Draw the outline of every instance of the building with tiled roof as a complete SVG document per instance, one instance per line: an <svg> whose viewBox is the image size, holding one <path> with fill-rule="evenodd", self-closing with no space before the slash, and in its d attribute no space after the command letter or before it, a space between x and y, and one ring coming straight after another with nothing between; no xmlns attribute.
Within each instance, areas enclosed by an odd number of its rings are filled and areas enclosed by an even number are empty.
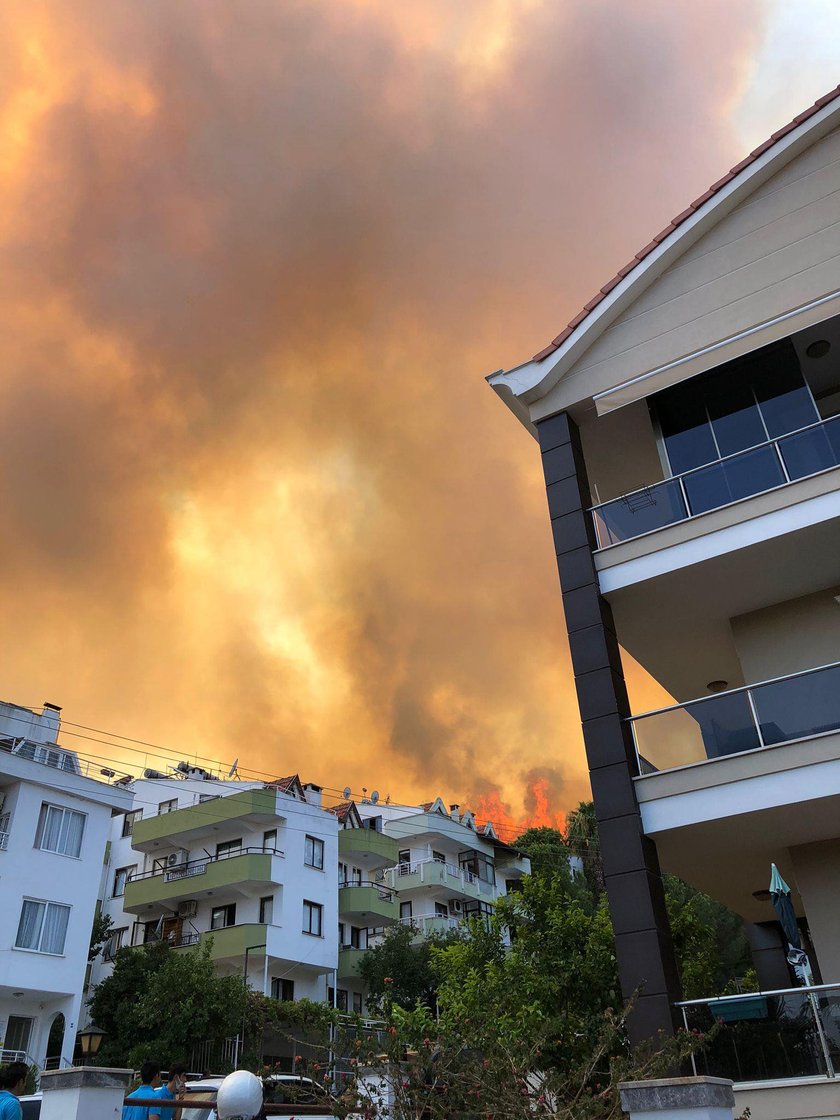
<svg viewBox="0 0 840 1120"><path fill-rule="evenodd" d="M659 870L673 872L743 916L761 983L767 989L787 989L807 976L840 985L840 935L835 903L840 891L840 364L840 86L782 127L677 215L604 286L550 343L521 365L489 376L490 386L539 441L579 706L600 837L623 995L639 991L630 1020L632 1038L645 1039L684 1022ZM619 643L674 699L674 705L650 713L632 710L625 685ZM799 930L781 931L768 887L773 863L789 885ZM802 1002L791 998L767 1012L795 1032L786 1010ZM789 941L809 958L807 966L790 966ZM711 1004L690 1012L711 1022Z"/></svg>

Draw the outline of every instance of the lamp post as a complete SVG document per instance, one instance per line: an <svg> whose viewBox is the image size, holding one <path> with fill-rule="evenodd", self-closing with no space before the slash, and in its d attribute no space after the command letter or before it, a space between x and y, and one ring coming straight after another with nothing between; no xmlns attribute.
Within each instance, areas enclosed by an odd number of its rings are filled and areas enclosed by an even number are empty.
<svg viewBox="0 0 840 1120"><path fill-rule="evenodd" d="M81 1047L84 1060L91 1058L95 1058L99 1050L102 1040L106 1037L106 1033L92 1023L82 1031L78 1032L77 1039Z"/></svg>

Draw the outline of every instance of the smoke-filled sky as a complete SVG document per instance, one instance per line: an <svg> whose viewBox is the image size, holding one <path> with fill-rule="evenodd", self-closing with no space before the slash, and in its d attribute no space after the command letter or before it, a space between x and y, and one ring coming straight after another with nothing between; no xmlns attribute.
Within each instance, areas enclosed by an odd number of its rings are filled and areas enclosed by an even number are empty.
<svg viewBox="0 0 840 1120"><path fill-rule="evenodd" d="M588 791L537 448L482 380L539 349L649 236L757 143L832 86L838 12L824 0L776 5L746 0L193 0L7 0L0 8L0 482L4 543L0 557L0 697L24 704L61 703L66 719L278 775L296 771L329 787L376 788L401 800L442 796L518 820L555 821ZM635 697L653 694L631 666Z"/></svg>

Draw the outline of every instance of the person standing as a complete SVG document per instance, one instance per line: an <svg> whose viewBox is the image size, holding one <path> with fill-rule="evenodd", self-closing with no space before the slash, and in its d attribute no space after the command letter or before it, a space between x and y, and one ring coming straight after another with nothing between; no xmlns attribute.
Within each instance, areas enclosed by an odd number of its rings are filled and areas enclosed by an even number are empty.
<svg viewBox="0 0 840 1120"><path fill-rule="evenodd" d="M179 1063L172 1065L168 1073L167 1082L158 1089L155 1095L163 1101L175 1101L184 1091L186 1080L186 1066ZM180 1109L162 1106L161 1113L163 1120L179 1120L180 1114Z"/></svg>
<svg viewBox="0 0 840 1120"><path fill-rule="evenodd" d="M147 1061L141 1067L140 1073L141 1085L125 1099L150 1100L157 1096L162 1084L160 1066L157 1062ZM121 1120L161 1120L161 1110L155 1106L124 1104Z"/></svg>
<svg viewBox="0 0 840 1120"><path fill-rule="evenodd" d="M24 1093L26 1080L28 1075L28 1066L22 1062L12 1062L0 1071L0 1120L22 1120L22 1109L18 1098Z"/></svg>

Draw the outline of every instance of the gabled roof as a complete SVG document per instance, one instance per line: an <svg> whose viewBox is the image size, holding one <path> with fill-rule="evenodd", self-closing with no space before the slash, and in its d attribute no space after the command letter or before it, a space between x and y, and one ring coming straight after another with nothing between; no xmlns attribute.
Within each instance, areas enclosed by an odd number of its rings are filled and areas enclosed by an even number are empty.
<svg viewBox="0 0 840 1120"><path fill-rule="evenodd" d="M499 370L486 378L491 386L522 421L533 431L529 408L547 394L621 312L643 293L648 285L704 232L763 181L782 167L807 143L836 125L840 112L840 90L840 85L823 96L751 152L677 215L607 282L549 344L523 364L507 371Z"/></svg>
<svg viewBox="0 0 840 1120"><path fill-rule="evenodd" d="M305 800L305 794L298 774L285 777L279 778L265 784L265 788L269 789L273 789L296 796L300 800Z"/></svg>
<svg viewBox="0 0 840 1120"><path fill-rule="evenodd" d="M362 827L362 820L354 800L340 802L335 805L327 807L327 811L335 815L340 823L343 827L356 828Z"/></svg>
<svg viewBox="0 0 840 1120"><path fill-rule="evenodd" d="M802 123L808 120L822 108L840 95L839 84L787 124L775 132L693 201L661 230L603 286L549 344L533 356L532 361L538 362L554 353L616 286L642 263L657 247L698 210L705 205L738 175Z"/></svg>

